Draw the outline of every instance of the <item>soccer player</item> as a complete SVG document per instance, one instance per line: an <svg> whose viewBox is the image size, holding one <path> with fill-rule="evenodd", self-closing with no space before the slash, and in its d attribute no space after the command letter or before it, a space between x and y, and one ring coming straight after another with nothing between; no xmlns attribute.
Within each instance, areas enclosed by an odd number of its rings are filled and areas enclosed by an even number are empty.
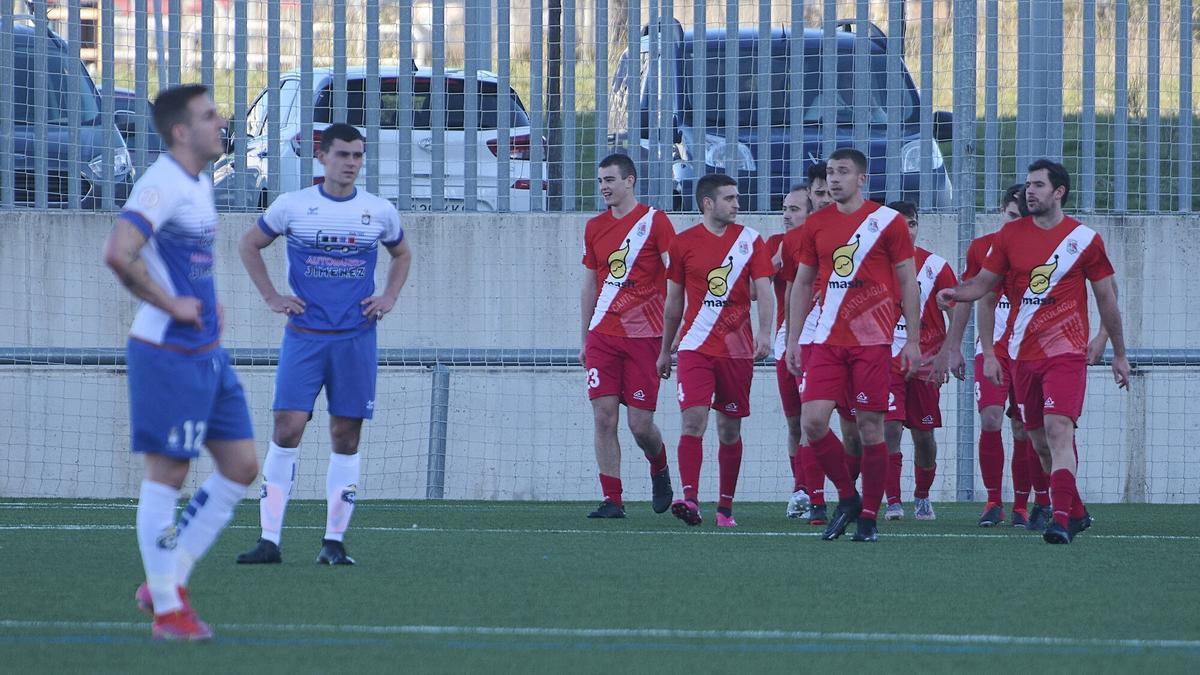
<svg viewBox="0 0 1200 675"><path fill-rule="evenodd" d="M802 357L798 342L802 326L789 322L788 361L793 373L800 374L805 367L802 391L804 432L827 475L837 487L840 502L822 537L827 540L836 539L857 518L856 542L877 540L877 513L883 497L887 458L882 419L887 403L892 338L897 319L897 285L907 325L920 329L918 292L913 263L913 246L903 217L891 209L865 199L861 191L868 175L865 155L851 148L841 148L832 153L827 164L829 191L837 206L812 213L806 222L797 255L798 263L788 317L806 316L814 302L808 290L816 279L820 288L815 334L808 352ZM829 419L838 401L846 397L848 390L857 411L858 430L863 444L862 467L863 495L857 492L846 467L843 444L829 430ZM907 378L912 376L920 361L919 338L911 336L898 355Z"/></svg>
<svg viewBox="0 0 1200 675"><path fill-rule="evenodd" d="M355 127L337 122L322 131L317 158L324 168L324 183L278 196L261 218L240 238L239 251L242 262L270 310L287 316L276 374L273 435L264 464L260 501L261 536L254 548L236 557L239 564L281 563L280 541L284 517L296 470L298 448L318 394L324 387L330 416L331 451L326 476L327 520L317 564L352 565L355 561L345 552L344 537L354 509L360 475L359 443L363 421L374 413L377 364L376 325L392 310L408 276L412 255L395 208L387 201L354 186L364 161L365 139ZM293 295L280 295L271 280L260 252L281 236L287 237L288 281ZM375 270L380 244L391 255L385 290L376 295Z"/></svg>
<svg viewBox="0 0 1200 675"><path fill-rule="evenodd" d="M788 518L802 518L811 517L811 506L810 488L806 479L801 449L803 442L800 415L801 407L798 378L789 372L784 357L786 350L786 293L791 276L782 272L784 268L784 238L801 225L809 212L808 186L803 184L793 187L783 199L784 232L773 235L767 239L766 245L775 273L772 280L775 293L776 311L776 328L774 348L779 393L788 429L788 455L793 477L792 495L789 499L785 513Z"/></svg>
<svg viewBox="0 0 1200 675"><path fill-rule="evenodd" d="M656 514L667 511L673 498L665 445L654 419L659 387L656 361L663 328L667 252L676 234L666 213L637 202L634 190L637 178L635 165L627 155L613 154L603 158L598 167L599 190L609 209L589 220L585 227L583 264L585 268L581 297L583 345L579 358L587 373L588 394L593 408L595 451L603 500L588 518L624 518L620 469L621 450L617 434L620 404L626 404L628 427L649 463L652 487L652 508Z"/></svg>
<svg viewBox="0 0 1200 675"><path fill-rule="evenodd" d="M897 324L892 345L892 362L888 406L885 418L885 437L889 450L886 483L887 506L884 519L901 520L904 514L900 493L902 462L901 444L904 427L909 429L914 447L914 464L916 484L914 494L914 517L918 520L934 520L936 516L929 498L929 491L936 475L937 447L933 430L941 427L940 390L948 370L960 370L962 358L958 344L946 341L946 320L936 303L936 291L956 286L957 280L948 262L943 258L919 246L915 246L919 221L916 205L900 200L887 205L905 217L911 239L915 247L914 264L920 300L920 348L922 364L916 376L906 380L897 357L908 340L907 325L903 316Z"/></svg>
<svg viewBox="0 0 1200 675"><path fill-rule="evenodd" d="M1051 459L1051 499L1054 519L1042 534L1046 543L1068 544L1092 522L1078 495L1075 474L1077 466L1074 439L1077 421L1082 411L1089 346L1086 281L1091 283L1101 319L1115 351L1111 366L1117 386L1127 388L1130 367L1125 352L1122 323L1116 300L1114 272L1099 234L1063 212L1062 206L1070 191L1069 175L1063 165L1041 158L1030 165L1026 182L1026 201L1030 216L1005 224L995 236L981 271L968 281L937 294L940 306L977 300L1002 281L1016 309L1009 314L1006 349L1013 362L1013 377L1020 414L1040 456Z"/></svg>
<svg viewBox="0 0 1200 675"><path fill-rule="evenodd" d="M132 325L126 347L132 450L143 455L146 469L137 506L136 529L146 580L134 593L138 607L154 616L152 637L166 640L208 640L213 633L191 607L187 590L190 573L229 521L257 471L252 425L243 390L220 341L222 315L213 280L213 254L218 222L210 177L202 170L223 152L221 129L226 125L204 85L184 85L163 90L154 101L154 124L168 149L139 179L106 241L103 259L125 288L142 300ZM202 445L212 454L216 469L196 491L176 524L175 509L181 487Z"/></svg>
<svg viewBox="0 0 1200 675"><path fill-rule="evenodd" d="M719 496L716 521L718 527L737 527L731 509L742 459L741 419L749 414L749 395L753 373L753 361L770 353L772 340L771 276L774 271L763 240L755 230L736 223L739 199L735 179L725 175L713 174L702 177L696 185L696 202L700 207L703 221L678 235L670 249L663 338L656 368L664 380L671 372L671 352L678 348L678 395L682 416L678 460L684 498L672 503L672 514L692 527L703 521L698 503L698 486L703 455L702 442L710 407L717 411L719 482ZM752 287L757 305L758 331L753 335L749 313Z"/></svg>

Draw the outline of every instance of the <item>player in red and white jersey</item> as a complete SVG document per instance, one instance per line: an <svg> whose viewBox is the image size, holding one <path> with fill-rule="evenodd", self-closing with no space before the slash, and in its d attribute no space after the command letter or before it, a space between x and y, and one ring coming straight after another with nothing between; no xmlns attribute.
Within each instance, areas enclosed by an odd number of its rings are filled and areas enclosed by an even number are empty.
<svg viewBox="0 0 1200 675"><path fill-rule="evenodd" d="M620 470L621 450L617 433L620 404L626 404L628 427L650 464L653 511L665 513L673 499L667 456L660 431L653 419L660 383L655 362L662 336L662 320L666 286L666 254L676 234L667 214L637 202L633 188L637 179L635 165L627 155L613 154L601 160L598 169L599 190L609 209L589 220L585 227L583 263L585 270L581 294L583 347L579 358L587 373L588 394L593 407L596 457L604 500L589 518L624 518Z"/></svg>
<svg viewBox="0 0 1200 675"><path fill-rule="evenodd" d="M995 349L1005 349L1014 361L1013 376L1021 416L1040 456L1051 458L1051 499L1054 519L1042 535L1047 543L1067 543L1092 523L1076 489L1075 427L1083 408L1089 340L1086 282L1090 281L1104 327L1113 344L1112 370L1117 384L1124 389L1128 385L1129 365L1125 352L1122 323L1116 300L1114 272L1099 234L1062 212L1062 204L1070 190L1069 175L1061 165L1043 158L1030 165L1026 183L1026 203L1031 215L1006 224L996 235L981 271L971 280L937 295L942 306L958 301L975 301L1003 279L1004 291L1013 303L1004 342Z"/></svg>
<svg viewBox="0 0 1200 675"><path fill-rule="evenodd" d="M738 196L736 181L730 176L714 174L701 177L696 186L696 203L700 206L703 221L678 235L670 249L663 337L656 367L664 380L671 373L671 352L678 349L678 395L682 416L678 461L684 498L672 503L672 513L689 525L701 524L697 490L703 453L702 442L710 407L717 411L719 482L717 527L734 527L732 504L742 457L741 420L750 413L749 398L754 360L769 355L772 341L772 309L770 277L774 271L764 242L755 230L736 223ZM758 334L752 332L750 313L752 291L757 304Z"/></svg>
<svg viewBox="0 0 1200 675"><path fill-rule="evenodd" d="M834 151L827 163L828 186L836 204L811 214L804 225L788 317L807 316L814 297L806 291L816 280L820 290L815 328L809 353L802 357L799 342L802 326L789 322L788 359L793 373L799 374L804 366L802 422L805 434L828 476L838 489L839 504L822 537L829 541L842 535L851 520L858 519L855 541L873 541L877 539L876 515L883 496L888 449L884 441L883 416L887 403L892 341L899 301L909 325L919 328L919 297L913 262L913 247L903 216L862 196L868 162L860 151L844 148ZM863 445L862 467L863 495L859 495L845 465L843 444L829 431L829 420L837 402L845 397L848 389L857 410L859 432ZM914 373L920 361L919 337L904 345L900 357L907 377Z"/></svg>

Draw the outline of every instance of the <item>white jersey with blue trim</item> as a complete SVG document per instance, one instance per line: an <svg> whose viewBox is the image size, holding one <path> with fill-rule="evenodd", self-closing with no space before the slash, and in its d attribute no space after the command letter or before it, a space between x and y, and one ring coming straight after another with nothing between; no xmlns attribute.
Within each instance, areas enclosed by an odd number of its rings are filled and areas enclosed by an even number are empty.
<svg viewBox="0 0 1200 675"><path fill-rule="evenodd" d="M270 237L287 235L288 281L293 293L305 302L304 312L291 318L290 325L299 330L325 333L351 331L373 325L374 318L362 316L361 301L375 294L374 277L380 243L389 248L397 245L405 238L398 212L390 202L360 189L343 198L328 196L321 184L279 196L259 220L259 228Z"/></svg>
<svg viewBox="0 0 1200 675"><path fill-rule="evenodd" d="M140 253L151 279L173 297L191 296L201 301L202 329L174 321L167 312L144 301L136 313L130 332L131 337L153 344L173 347L188 351L216 345L219 339L219 327L215 286L213 278L213 246L218 224L211 180L207 174L193 175L165 152L139 177L120 215L139 229L149 240Z"/></svg>

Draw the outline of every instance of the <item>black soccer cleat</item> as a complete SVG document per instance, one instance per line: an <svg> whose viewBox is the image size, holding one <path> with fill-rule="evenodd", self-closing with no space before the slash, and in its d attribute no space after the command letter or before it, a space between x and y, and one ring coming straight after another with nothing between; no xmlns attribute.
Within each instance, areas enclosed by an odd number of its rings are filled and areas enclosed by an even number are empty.
<svg viewBox="0 0 1200 675"><path fill-rule="evenodd" d="M354 565L356 561L347 555L342 541L323 539L321 549L316 560L316 564L335 565Z"/></svg>
<svg viewBox="0 0 1200 675"><path fill-rule="evenodd" d="M827 506L823 504L812 506L811 516L808 521L809 524L815 526L826 525L828 521L828 515Z"/></svg>
<svg viewBox="0 0 1200 675"><path fill-rule="evenodd" d="M669 468L664 467L661 471L652 475L652 507L654 512L660 514L666 512L670 507L673 501L673 492Z"/></svg>
<svg viewBox="0 0 1200 675"><path fill-rule="evenodd" d="M989 502L986 507L978 522L978 527L993 527L998 525L1006 519L1002 505L993 502Z"/></svg>
<svg viewBox="0 0 1200 675"><path fill-rule="evenodd" d="M1052 511L1050 506L1035 505L1030 514L1029 521L1025 528L1029 531L1040 532L1044 532L1052 517Z"/></svg>
<svg viewBox="0 0 1200 675"><path fill-rule="evenodd" d="M862 500L860 495L856 493L852 497L840 498L837 507L822 536L822 540L831 541L843 535L850 522L857 520L862 508Z"/></svg>
<svg viewBox="0 0 1200 675"><path fill-rule="evenodd" d="M1085 510L1085 515L1080 518L1070 518L1068 522L1068 530L1072 539L1080 533L1090 528L1095 520Z"/></svg>
<svg viewBox="0 0 1200 675"><path fill-rule="evenodd" d="M857 519L857 527L856 531L852 537L852 541L857 542L877 542L877 523L876 519L862 518Z"/></svg>
<svg viewBox="0 0 1200 675"><path fill-rule="evenodd" d="M588 518L613 519L625 518L625 510L623 506L619 506L606 498L595 510L588 514Z"/></svg>
<svg viewBox="0 0 1200 675"><path fill-rule="evenodd" d="M236 559L237 564L277 564L282 562L280 547L275 543L265 539L259 538L255 547L249 551L239 554Z"/></svg>
<svg viewBox="0 0 1200 675"><path fill-rule="evenodd" d="M1073 538L1072 533L1057 523L1052 521L1047 527L1043 534L1043 538L1046 543L1053 544L1070 544Z"/></svg>

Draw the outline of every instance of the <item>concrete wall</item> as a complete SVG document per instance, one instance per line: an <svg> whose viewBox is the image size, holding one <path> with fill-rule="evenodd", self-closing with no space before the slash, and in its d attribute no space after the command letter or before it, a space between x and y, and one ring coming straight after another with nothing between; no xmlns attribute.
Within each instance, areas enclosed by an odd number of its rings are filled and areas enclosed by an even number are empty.
<svg viewBox="0 0 1200 675"><path fill-rule="evenodd" d="M380 347L469 347L576 348L579 331L578 293L583 216L476 215L410 216L404 222L416 256L412 277L395 311L380 327ZM566 368L465 368L452 373L446 496L452 498L511 499L591 499L597 494L582 370ZM139 465L129 458L126 391L120 368L0 367L0 496L114 497L135 495ZM6 212L0 240L0 346L121 347L136 305L98 261L112 215ZM1118 392L1104 369L1093 369L1080 444L1086 459L1081 474L1084 497L1096 501L1143 500L1200 503L1200 425L1200 379L1194 369L1143 369L1130 393ZM1104 237L1118 274L1129 346L1189 348L1200 325L1200 299L1185 287L1191 263L1200 256L1200 218L1173 217L1089 218ZM363 497L424 497L431 374L421 368L385 368L380 375L380 406L365 435ZM236 239L254 218L237 214L223 219L216 274L225 311L227 347L275 347L283 319L267 311L237 261ZM780 500L791 485L783 455L786 437L771 371L760 368L753 393L754 414L746 426L746 464L738 495L753 500ZM327 429L319 412L303 449L297 496L318 497L323 489ZM242 369L260 439L268 437L272 368ZM930 216L922 220L921 244L957 261L958 229L952 217ZM955 427L942 430L936 499L954 498ZM673 382L667 382L660 397L661 423L670 440L679 433ZM633 499L649 491L642 459L629 455L623 467ZM266 251L277 285L285 283L281 245ZM957 384L943 391L944 419L954 425ZM779 229L778 217L747 217L745 221L767 235ZM715 494L715 461L705 467L705 494ZM979 234L995 227L995 219L985 215L976 226ZM674 218L680 230L695 221L690 215ZM905 490L911 490L911 465L906 463ZM626 433L623 447L634 448Z"/></svg>

